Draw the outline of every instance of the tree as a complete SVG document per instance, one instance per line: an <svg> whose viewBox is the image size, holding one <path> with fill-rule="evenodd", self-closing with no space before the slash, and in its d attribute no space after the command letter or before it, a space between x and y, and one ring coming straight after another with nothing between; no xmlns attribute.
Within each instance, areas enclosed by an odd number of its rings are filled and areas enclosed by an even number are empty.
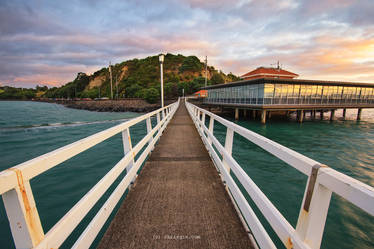
<svg viewBox="0 0 374 249"><path fill-rule="evenodd" d="M149 103L156 103L160 96L159 91L158 93L157 89L153 88L148 88L150 89L146 89L145 96L145 100Z"/></svg>
<svg viewBox="0 0 374 249"><path fill-rule="evenodd" d="M98 98L99 96L99 89L96 87L92 88L93 89L83 91L80 95L80 97L85 98L92 98L90 99Z"/></svg>
<svg viewBox="0 0 374 249"><path fill-rule="evenodd" d="M235 75L231 73L233 72L231 72L227 75L231 82L235 81L239 81L240 79L241 78Z"/></svg>
<svg viewBox="0 0 374 249"><path fill-rule="evenodd" d="M184 59L182 64L179 69L180 72L182 73L186 71L193 72L200 72L202 69L202 64L199 59L195 56L189 56Z"/></svg>
<svg viewBox="0 0 374 249"><path fill-rule="evenodd" d="M131 98L137 97L136 96L136 95L141 89L142 91L142 87L135 83L136 84L129 85L129 86L125 88L125 93L126 97Z"/></svg>
<svg viewBox="0 0 374 249"><path fill-rule="evenodd" d="M224 83L224 79L222 75L218 73L213 73L212 77L211 78L211 82L213 85L218 84L222 84Z"/></svg>

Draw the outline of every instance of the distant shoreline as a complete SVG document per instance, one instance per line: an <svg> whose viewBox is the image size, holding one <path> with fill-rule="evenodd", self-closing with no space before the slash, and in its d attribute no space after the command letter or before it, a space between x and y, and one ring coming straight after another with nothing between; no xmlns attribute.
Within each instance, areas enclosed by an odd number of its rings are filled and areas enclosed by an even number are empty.
<svg viewBox="0 0 374 249"><path fill-rule="evenodd" d="M119 100L77 100L79 101L71 100L34 100L32 101L39 102L54 103L61 104L68 108L78 109L85 110L101 112L134 112L143 113L150 112L161 107L159 103L153 104L148 103L142 99L121 99ZM173 100L169 100L165 103L168 104L174 102Z"/></svg>

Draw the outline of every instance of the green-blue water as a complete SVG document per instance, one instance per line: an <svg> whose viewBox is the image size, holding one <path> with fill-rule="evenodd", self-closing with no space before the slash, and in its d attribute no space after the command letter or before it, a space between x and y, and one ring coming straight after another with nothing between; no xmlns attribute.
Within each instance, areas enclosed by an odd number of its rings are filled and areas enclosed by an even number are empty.
<svg viewBox="0 0 374 249"><path fill-rule="evenodd" d="M54 104L27 102L0 102L0 171L115 125L140 114L128 113L101 113L70 109ZM374 112L363 110L363 121L336 121L332 123L325 121L306 122L299 124L295 122L271 120L264 126L257 122L239 121L238 124L261 134L316 160L368 184L374 187ZM123 154L121 136L117 135L31 180L31 185L45 233L102 177L119 161ZM295 226L307 178L294 169L247 141L236 135L234 140L233 155L244 169L292 225ZM374 248L374 218L348 203L338 196L333 195L328 215L322 247L327 248ZM0 248L14 248L13 242L2 201L0 207ZM103 201L101 201L69 238L64 247L69 248ZM145 133L145 124L139 124L131 130L134 145ZM216 124L214 132L224 142L225 129ZM354 113L348 113L348 117L353 118Z"/></svg>

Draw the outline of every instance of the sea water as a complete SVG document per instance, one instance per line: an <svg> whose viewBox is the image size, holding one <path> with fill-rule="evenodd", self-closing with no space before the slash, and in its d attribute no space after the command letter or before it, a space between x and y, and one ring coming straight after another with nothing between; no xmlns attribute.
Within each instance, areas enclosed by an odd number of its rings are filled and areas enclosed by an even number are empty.
<svg viewBox="0 0 374 249"><path fill-rule="evenodd" d="M93 134L140 115L135 113L120 113L94 112L71 109L55 104L33 102L3 101L0 105L0 170L3 170ZM265 126L256 121L241 120L236 123L324 164L374 187L374 111L364 109L361 122L354 121L355 111L347 110L347 121L309 121L307 116L305 123L300 124L293 120L288 121L271 118ZM32 179L31 184L34 196L45 234L46 233L124 156L121 138L119 134ZM258 147L235 134L233 150L233 156L290 223L295 227L307 179L304 175ZM333 193L321 248L374 248L374 221L372 217ZM2 200L0 206L0 248L15 248ZM110 193L112 187L63 244L62 248L70 248ZM134 145L146 134L146 125L142 123L130 129ZM225 128L216 123L214 133L224 144ZM272 237L277 237L255 207L254 208ZM102 231L92 246L95 246L102 235ZM281 243L277 240L277 246L282 247ZM250 197L246 196L253 206ZM342 116L339 111L336 116Z"/></svg>

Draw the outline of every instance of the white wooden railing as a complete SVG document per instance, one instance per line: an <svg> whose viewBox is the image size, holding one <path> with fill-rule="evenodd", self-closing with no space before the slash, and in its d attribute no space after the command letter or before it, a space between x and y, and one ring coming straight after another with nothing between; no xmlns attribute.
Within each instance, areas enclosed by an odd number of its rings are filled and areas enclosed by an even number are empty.
<svg viewBox="0 0 374 249"><path fill-rule="evenodd" d="M8 169L0 172L0 189L16 248L58 248L66 239L106 191L126 168L127 173L75 243L73 248L88 248L95 238L125 191L134 180L140 167L146 159L179 106L179 101L165 107L138 117L73 143ZM124 153L124 157L86 194L45 234L43 230L29 181L33 178L53 167L121 132L122 134ZM130 127L146 120L147 134L132 148L130 132ZM157 117L157 124L152 128L151 117ZM144 146L146 147L137 160L134 159Z"/></svg>
<svg viewBox="0 0 374 249"><path fill-rule="evenodd" d="M337 194L368 213L374 216L374 188L363 183L296 152L258 134L244 128L190 103L186 102L187 109L213 161L221 175L229 193L234 201L236 208L240 210L240 216L244 217L245 223L249 228L260 248L276 248L276 247L230 174L234 174L282 242L286 248L320 248L321 243L332 192ZM308 178L296 228L289 223L241 167L232 156L234 132L277 157L304 174L308 176ZM218 122L227 128L225 144L221 144L213 134L214 122ZM205 126L205 118L209 116L209 127ZM222 161L214 148L222 155Z"/></svg>

